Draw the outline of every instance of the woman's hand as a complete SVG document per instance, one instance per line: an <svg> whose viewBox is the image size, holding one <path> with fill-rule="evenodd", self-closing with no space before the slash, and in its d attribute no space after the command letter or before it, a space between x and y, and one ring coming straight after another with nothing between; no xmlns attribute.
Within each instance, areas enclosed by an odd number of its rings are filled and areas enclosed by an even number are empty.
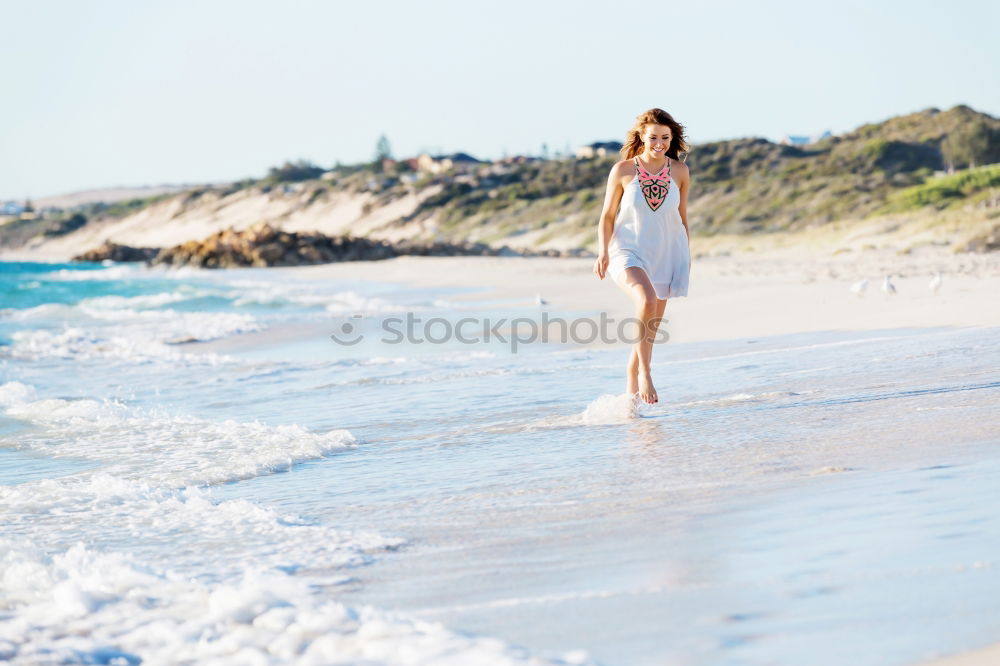
<svg viewBox="0 0 1000 666"><path fill-rule="evenodd" d="M635 175L629 171L632 167L630 159L616 163L609 172L604 202L598 228L597 246L600 250L594 264L593 272L602 280L606 277L609 261L609 244L614 233L615 215L623 195L624 188L622 182L627 174L631 179Z"/></svg>
<svg viewBox="0 0 1000 666"><path fill-rule="evenodd" d="M595 261L593 271L602 281L606 275L609 262L609 255L606 251L600 253Z"/></svg>

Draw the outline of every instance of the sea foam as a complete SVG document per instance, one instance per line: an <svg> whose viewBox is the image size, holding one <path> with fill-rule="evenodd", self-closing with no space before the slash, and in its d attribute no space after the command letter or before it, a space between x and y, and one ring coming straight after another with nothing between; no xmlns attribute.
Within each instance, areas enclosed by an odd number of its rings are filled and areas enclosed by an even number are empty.
<svg viewBox="0 0 1000 666"><path fill-rule="evenodd" d="M9 618L0 625L0 656L16 664L55 663L110 663L154 665L184 663L242 664L475 664L485 666L513 664L586 664L588 655L579 651L554 660L541 659L499 640L458 634L437 623L411 619L367 607L352 608L314 593L307 581L279 572L250 568L234 581L210 583L138 563L125 554L96 552L80 543L49 559L30 546L6 544L0 564L0 577L6 593L0 604Z"/></svg>
<svg viewBox="0 0 1000 666"><path fill-rule="evenodd" d="M173 487L222 483L290 469L295 463L319 458L358 446L358 441L348 430L338 429L317 434L297 425L270 425L258 422L217 421L130 406L115 401L69 400L58 398L36 399L34 388L17 382L0 385L0 405L4 405L7 416L37 424L41 429L21 434L19 448L57 457L77 458L105 463L105 469L123 478L140 478Z"/></svg>

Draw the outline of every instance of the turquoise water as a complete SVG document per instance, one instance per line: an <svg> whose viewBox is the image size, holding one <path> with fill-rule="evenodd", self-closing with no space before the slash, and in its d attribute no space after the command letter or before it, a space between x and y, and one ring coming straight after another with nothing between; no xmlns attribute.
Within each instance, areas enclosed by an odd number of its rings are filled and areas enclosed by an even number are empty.
<svg viewBox="0 0 1000 666"><path fill-rule="evenodd" d="M538 319L544 309L531 303L461 300L469 290L417 289L393 284L321 281L291 270L169 271L122 265L61 265L0 263L0 490L4 594L0 655L28 664L57 658L83 664L106 658L330 663L338 658L376 663L453 663L752 664L903 664L993 641L996 636L999 520L990 510L1000 469L1000 337L995 329L902 329L862 332L838 331L657 346L653 363L662 403L632 415L621 393L627 348L530 342L513 354L508 343L383 343L374 332L385 319L410 312L454 324L464 317ZM330 340L347 323L364 336L356 346Z"/></svg>

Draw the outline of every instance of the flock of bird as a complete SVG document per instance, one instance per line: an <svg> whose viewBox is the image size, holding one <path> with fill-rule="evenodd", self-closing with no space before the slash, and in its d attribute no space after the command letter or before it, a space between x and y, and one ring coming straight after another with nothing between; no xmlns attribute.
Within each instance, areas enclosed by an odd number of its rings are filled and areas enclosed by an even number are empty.
<svg viewBox="0 0 1000 666"><path fill-rule="evenodd" d="M851 285L851 291L860 297L864 295L869 286L869 280L865 278ZM881 289L886 295L892 295L897 293L896 286L892 283L890 274L886 274L883 279ZM926 287L934 294L941 288L943 279L940 271L937 271Z"/></svg>

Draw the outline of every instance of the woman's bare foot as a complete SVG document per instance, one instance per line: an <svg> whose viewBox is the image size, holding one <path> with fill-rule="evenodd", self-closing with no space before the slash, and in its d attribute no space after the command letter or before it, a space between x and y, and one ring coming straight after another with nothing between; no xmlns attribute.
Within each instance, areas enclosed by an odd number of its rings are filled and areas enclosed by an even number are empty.
<svg viewBox="0 0 1000 666"><path fill-rule="evenodd" d="M648 371L640 371L638 377L638 392L642 400L649 404L653 404L658 402L658 396L652 382L650 372Z"/></svg>

